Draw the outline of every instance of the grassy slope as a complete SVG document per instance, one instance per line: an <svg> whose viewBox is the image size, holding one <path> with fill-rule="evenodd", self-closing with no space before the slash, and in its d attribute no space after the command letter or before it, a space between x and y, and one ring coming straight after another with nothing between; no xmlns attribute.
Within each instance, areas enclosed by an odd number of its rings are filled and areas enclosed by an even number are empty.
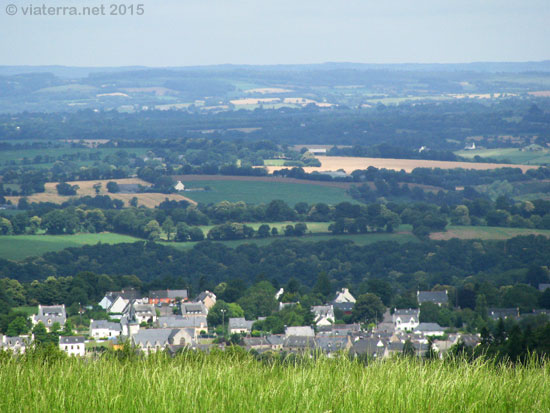
<svg viewBox="0 0 550 413"><path fill-rule="evenodd" d="M550 410L550 385L548 366L514 367L495 368L483 363L424 363L406 360L372 362L368 366L342 358L333 359L321 358L313 362L287 366L262 364L248 357L222 357L216 354L206 357L179 357L175 359L154 356L132 363L120 363L114 360L102 360L86 363L76 359L45 363L41 360L25 360L5 359L0 370L0 411L43 412L147 411L226 412L457 412L541 412Z"/></svg>
<svg viewBox="0 0 550 413"><path fill-rule="evenodd" d="M0 236L0 258L16 260L21 260L27 257L41 255L47 252L58 251L71 247L78 247L89 244L95 244L99 242L110 244L139 241L134 237L110 233L101 233L99 234L52 235L28 235L6 236Z"/></svg>
<svg viewBox="0 0 550 413"><path fill-rule="evenodd" d="M316 185L309 185L275 182L233 181L220 181L212 180L210 181L193 181L185 182L186 188L197 188L210 187L210 191L184 192L185 196L198 202L207 203L215 203L223 201L237 202L242 201L252 204L267 203L274 199L279 199L284 201L293 206L299 202L306 202L310 204L321 202L329 204L334 204L336 199L339 202L347 201L357 203L346 192L343 188L328 187Z"/></svg>

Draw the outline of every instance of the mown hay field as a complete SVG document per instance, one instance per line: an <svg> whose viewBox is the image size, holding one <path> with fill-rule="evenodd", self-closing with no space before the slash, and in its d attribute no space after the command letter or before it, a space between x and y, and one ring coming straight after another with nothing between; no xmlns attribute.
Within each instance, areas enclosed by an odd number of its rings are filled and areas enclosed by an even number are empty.
<svg viewBox="0 0 550 413"><path fill-rule="evenodd" d="M127 207L131 199L135 197L138 199L138 205L142 205L151 208L156 206L166 199L179 201L184 200L194 204L195 202L180 194L141 193L109 193L106 187L107 183L113 181L120 185L141 185L147 187L152 186L147 182L137 178L128 178L126 179L98 180L82 181L75 181L67 182L71 185L79 185L76 197L87 196L96 196L94 185L99 183L102 184L98 195L107 195L113 199L117 199L122 200ZM45 184L45 192L31 195L27 197L29 202L50 202L60 204L73 197L70 196L62 196L58 194L56 188L57 182L49 182ZM20 197L18 196L10 196L5 198L16 204Z"/></svg>
<svg viewBox="0 0 550 413"><path fill-rule="evenodd" d="M17 359L3 357L0 370L0 412L95 412L99 411L152 412L183 411L190 412L454 412L547 412L550 408L550 392L549 367L545 364L522 366L495 366L485 362L425 362L403 359L365 364L342 357L331 359L324 357L287 363L262 363L241 352L234 352L234 356L215 353L207 356L199 354L180 355L173 359L161 354L134 361L119 361L113 358L94 360L62 359L46 362L41 358Z"/></svg>
<svg viewBox="0 0 550 413"><path fill-rule="evenodd" d="M475 226L448 226L446 232L436 232L430 234L430 238L436 240L449 240L453 238L466 239L497 240L503 240L512 238L517 236L536 235L540 235L550 237L550 230L523 228L497 227Z"/></svg>
<svg viewBox="0 0 550 413"><path fill-rule="evenodd" d="M530 165L515 165L491 163L458 162L403 159L375 158L354 157L332 156L319 156L315 157L321 162L321 167L303 167L304 171L310 173L315 171L319 172L343 170L347 173L351 173L355 170L362 170L366 169L370 166L398 171L402 170L409 172L416 168L430 168L453 169L458 168L480 170L484 170L508 167L520 168L524 172L529 169L534 169L538 166ZM265 168L271 173L277 170L284 169L290 167L276 166L266 166Z"/></svg>

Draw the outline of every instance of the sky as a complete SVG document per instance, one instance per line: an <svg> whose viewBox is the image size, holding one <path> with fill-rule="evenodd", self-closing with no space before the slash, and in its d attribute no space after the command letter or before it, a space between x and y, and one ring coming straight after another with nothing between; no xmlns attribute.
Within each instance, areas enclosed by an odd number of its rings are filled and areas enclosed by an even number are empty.
<svg viewBox="0 0 550 413"><path fill-rule="evenodd" d="M108 0L0 0L0 65L133 66L179 66L225 64L292 64L334 62L380 63L456 63L486 61L537 61L550 59L550 0L271 0L112 0L126 7L126 16L109 15L114 10L123 13L124 7L115 10ZM84 7L104 7L105 15L81 16L30 15L30 5L37 7L74 7L77 13ZM143 15L138 15L138 4L142 4ZM130 15L130 5L134 10L134 15Z"/></svg>

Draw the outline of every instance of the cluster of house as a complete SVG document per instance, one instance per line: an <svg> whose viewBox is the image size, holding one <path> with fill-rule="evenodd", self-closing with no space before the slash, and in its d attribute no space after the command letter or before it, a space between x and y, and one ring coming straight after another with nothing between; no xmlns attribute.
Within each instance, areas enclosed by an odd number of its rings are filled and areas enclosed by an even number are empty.
<svg viewBox="0 0 550 413"><path fill-rule="evenodd" d="M298 352L306 350L318 350L328 354L344 350L356 355L364 354L381 358L402 352L406 342L410 341L418 355L424 354L428 347L428 339L432 340L434 350L443 354L460 340L473 347L480 341L477 335L459 334L445 334L445 329L436 323L421 323L419 308L398 309L384 313L383 321L371 331L364 331L359 324L335 324L335 309L350 315L356 300L347 288L342 288L332 302L319 306L313 306L315 329L310 326L285 327L285 333L256 337L251 336L254 321L241 318L228 318L228 332L242 334L244 346L249 350ZM127 339L146 354L167 348L174 351L184 347L199 349L209 348L198 338L208 332L207 315L216 302L216 295L206 290L189 302L187 290L166 290L152 291L144 298L135 288L120 291L108 292L99 304L108 314L112 321L91 319L88 336L60 336L59 347L69 355L85 356L88 337L95 342L109 340L114 346ZM33 324L42 323L48 331L55 325L63 328L67 319L65 305L51 306L39 305L37 314L32 317ZM417 298L419 305L429 302L441 306L448 304L448 291L417 291ZM32 337L2 337L0 347L23 353ZM488 308L488 315L492 320L507 319L520 319L518 308ZM296 303L280 303L281 309ZM281 288L276 295L277 300L284 292ZM535 313L547 314L543 309ZM173 314L176 307L179 314Z"/></svg>
<svg viewBox="0 0 550 413"><path fill-rule="evenodd" d="M111 319L119 319L118 323L101 320L91 320L89 336L96 340L109 339L116 343L120 337L128 338L131 343L146 353L152 352L169 347L176 349L180 347L195 347L198 343L198 336L208 331L207 316L209 310L216 304L216 296L211 292L205 291L198 295L193 301L188 301L188 290L165 290L151 291L147 297L141 297L136 290L108 292L99 304L107 311ZM181 314L175 315L173 309L178 308ZM147 328L142 328L145 322Z"/></svg>

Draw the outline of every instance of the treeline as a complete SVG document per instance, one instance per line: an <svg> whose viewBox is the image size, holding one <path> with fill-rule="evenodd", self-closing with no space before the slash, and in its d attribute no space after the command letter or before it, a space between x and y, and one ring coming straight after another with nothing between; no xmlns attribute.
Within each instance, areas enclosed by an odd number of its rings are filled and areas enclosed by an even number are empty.
<svg viewBox="0 0 550 413"><path fill-rule="evenodd" d="M329 109L306 107L301 109L283 108L278 110L230 111L215 113L195 113L191 111L149 111L132 114L123 114L112 111L94 112L90 110L84 110L73 113L20 113L17 122L21 129L15 129L10 115L0 116L0 136L6 139L172 139L195 136L202 131L208 131L210 138L231 141L239 139L250 141L266 140L279 144L309 143L370 146L387 143L401 147L417 149L424 145L435 150L452 150L463 149L467 137L478 136L484 137L483 145L492 147L513 144L489 138L497 136L517 136L536 137L536 144L544 145L549 139L550 118L546 101L540 100L534 105L532 100L521 98L500 99L490 106L480 102L458 101L428 102L390 106L379 105L371 109L352 109L343 105ZM509 122L511 116L518 121ZM241 128L252 128L245 131Z"/></svg>
<svg viewBox="0 0 550 413"><path fill-rule="evenodd" d="M205 242L198 244L188 251L182 251L152 243L143 243L87 246L80 248L70 248L58 253L47 253L38 258L30 258L20 263L0 259L0 277L9 277L24 282L46 279L50 276L69 276L85 271L114 276L135 275L144 283L156 281L172 289L177 279L195 291L207 289L212 290L218 283L241 279L247 286L261 280L270 280L275 287L286 285L293 277L306 287L312 288L319 273L326 273L333 290L347 285L356 296L367 292L377 294L387 307L407 308L416 305L416 290L430 290L435 287L449 290L449 299L453 306L475 310L478 298L483 295L488 307L512 306L528 311L542 306L541 296L545 294L537 290L538 284L548 282L548 275L545 269L549 264L547 252L550 248L550 240L544 237L527 236L514 238L506 241L460 241L408 243L381 242L366 246L357 246L350 242L335 240L313 243L280 239L264 247L253 244L245 244L232 249L218 243ZM531 266L544 269L541 271L527 271Z"/></svg>
<svg viewBox="0 0 550 413"><path fill-rule="evenodd" d="M232 203L225 201L216 204L193 206L185 201L176 201L164 200L157 209L135 208L122 209L123 203L119 200L113 200L107 195L93 197L84 197L77 200L70 200L60 206L52 203L29 203L23 198L19 204L19 209L24 211L14 214L0 214L0 235L35 233L41 228L48 234L73 234L79 232L88 232L93 233L109 231L141 237L154 240L159 238L161 231L168 235L168 240L173 239L171 234L176 234L175 239L179 241L203 239L192 235L201 230L195 227L206 225L215 225L208 238L216 240L248 238L254 235L265 237L278 234L268 227L261 226L257 232L242 223L251 222L275 222L294 221L327 222L344 219L359 219L358 224L361 230L356 232L379 231L393 232L401 222L398 213L378 204L362 205L345 202L332 206L322 203L313 204L299 203L293 208L281 200L274 200L267 204L248 205L243 202ZM297 224L285 230L285 235L303 235L307 227ZM243 236L232 237L228 234L232 231ZM411 206L412 210L422 210L426 207L418 208ZM432 208L430 213L435 214L436 210Z"/></svg>

